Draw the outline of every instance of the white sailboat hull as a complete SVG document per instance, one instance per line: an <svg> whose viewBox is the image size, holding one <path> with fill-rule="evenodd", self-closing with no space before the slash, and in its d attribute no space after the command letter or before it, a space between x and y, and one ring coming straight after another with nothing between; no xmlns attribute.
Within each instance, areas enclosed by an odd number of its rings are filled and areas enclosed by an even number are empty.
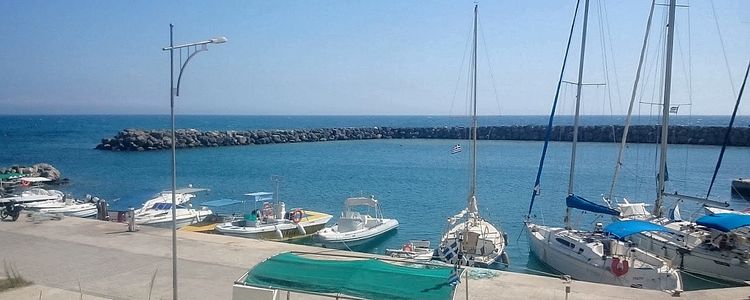
<svg viewBox="0 0 750 300"><path fill-rule="evenodd" d="M582 244L570 243L571 239L563 239L569 243L564 244L557 239L576 232L558 228L527 224L526 230L529 241L531 253L543 262L557 271L578 280L630 287L658 290L673 292L682 290L682 281L678 271L666 265L660 260L636 248L630 248L626 251L621 251L623 261L627 260L629 267L624 274L618 276L612 271L613 257L598 255L592 252L589 244Z"/></svg>
<svg viewBox="0 0 750 300"><path fill-rule="evenodd" d="M689 249L678 245L663 238L660 234L654 233L641 233L628 238L635 243L640 248L671 261L673 265L687 272L720 279L737 283L746 284L750 281L750 266L747 259L736 253L729 251L707 249L705 244Z"/></svg>
<svg viewBox="0 0 750 300"><path fill-rule="evenodd" d="M449 258L441 255L440 260L452 264L457 264L479 267L489 267L498 262L509 263L503 260L506 241L504 235L492 224L480 218L470 218L464 222L461 222L455 225L442 237L439 250L439 253L445 253L447 247L455 241L459 241L461 252L463 258L459 260L458 256L454 256Z"/></svg>

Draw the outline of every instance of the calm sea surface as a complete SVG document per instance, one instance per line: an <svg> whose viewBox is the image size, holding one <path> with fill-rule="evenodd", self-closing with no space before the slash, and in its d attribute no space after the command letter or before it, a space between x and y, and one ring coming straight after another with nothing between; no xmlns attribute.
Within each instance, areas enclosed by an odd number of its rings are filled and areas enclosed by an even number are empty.
<svg viewBox="0 0 750 300"><path fill-rule="evenodd" d="M368 140L210 148L177 150L178 185L210 188L211 192L196 199L194 203L222 198L241 199L245 192L272 191L271 175L282 175L281 196L289 207L300 207L339 215L345 197L371 194L381 200L387 217L397 218L401 224L397 232L370 245L364 251L381 253L388 247L399 247L409 239L428 239L436 245L449 217L464 208L468 189L469 150L452 156L450 150L457 140ZM72 181L61 189L78 196L90 194L107 199L115 210L137 206L151 194L171 187L170 152L107 152L93 149L101 138L108 138L125 128L162 129L169 127L169 116L0 116L0 166L50 162ZM482 215L506 231L510 241L511 270L522 272L549 271L528 257L527 242L521 232L523 218L527 210L543 142L499 141L479 141L478 199ZM280 129L327 127L398 126L408 127L466 125L464 118L409 116L177 116L177 127L207 130ZM673 145L669 153L669 190L691 195L705 195L721 147ZM568 178L570 143L551 143L542 180L542 192L534 209L537 221L552 225L561 225ZM575 181L575 192L593 201L599 201L602 194L609 191L618 145L610 143L581 143L579 147ZM627 149L624 167L616 194L635 200L653 201L655 190L656 145L634 144ZM712 196L731 203L734 208L746 208L750 202L730 197L730 182L733 178L750 176L750 151L746 148L728 148ZM509 116L505 117L480 117L480 125L546 124L546 116ZM730 118L726 116L673 117L673 124L708 125L726 125ZM624 117L595 116L582 118L583 125L623 124ZM594 216L576 213L577 227L591 229ZM694 204L684 202L681 206L684 217L699 211ZM654 124L659 121L651 118L636 118L636 124ZM738 118L737 126L750 126L750 116ZM562 115L556 124L570 124L572 118ZM687 279L689 286L704 286ZM469 143L458 141L467 149Z"/></svg>

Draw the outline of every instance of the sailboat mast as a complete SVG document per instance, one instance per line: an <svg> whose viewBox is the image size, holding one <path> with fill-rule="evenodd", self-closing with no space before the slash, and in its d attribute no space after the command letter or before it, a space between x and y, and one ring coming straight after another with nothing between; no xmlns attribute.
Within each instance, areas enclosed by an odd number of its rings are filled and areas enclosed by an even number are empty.
<svg viewBox="0 0 750 300"><path fill-rule="evenodd" d="M667 154L668 134L670 103L671 92L672 64L675 24L676 0L670 0L668 18L668 31L666 49L664 89L661 131L661 144L658 179L657 196L654 207L653 214L657 217L662 217L662 208L664 197L666 173Z"/></svg>
<svg viewBox="0 0 750 300"><path fill-rule="evenodd" d="M586 43L587 27L589 4L589 0L585 0L584 13L580 54L578 75L576 97L576 101L574 121L573 135L569 177L568 188L568 194L571 195L574 191L574 180L575 170L576 150L577 146L581 96L584 66ZM571 209L567 206L566 211L565 220L564 218L566 228L571 228L570 223L570 217Z"/></svg>
<svg viewBox="0 0 750 300"><path fill-rule="evenodd" d="M476 204L476 194L477 166L476 164L477 148L477 87L477 33L478 5L475 5L474 12L473 44L472 67L472 106L472 127L471 131L472 147L471 162L472 166L471 181L468 210L471 212L475 212Z"/></svg>
<svg viewBox="0 0 750 300"><path fill-rule="evenodd" d="M651 5L645 32L644 38L637 68L627 115L626 122L623 132L622 138L614 173L609 193L606 199L608 205L615 195L616 182L620 172L626 144L627 144L627 138L632 118L632 113L636 97L643 64L645 57L646 47L647 47L655 4L655 0L653 0Z"/></svg>

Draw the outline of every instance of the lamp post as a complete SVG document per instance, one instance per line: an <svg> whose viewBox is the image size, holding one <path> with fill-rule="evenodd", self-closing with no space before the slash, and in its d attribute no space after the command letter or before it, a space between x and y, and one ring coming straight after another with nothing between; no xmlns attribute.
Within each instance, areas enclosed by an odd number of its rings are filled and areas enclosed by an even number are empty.
<svg viewBox="0 0 750 300"><path fill-rule="evenodd" d="M172 271L173 299L177 300L177 265L176 232L176 140L175 127L174 100L175 96L179 96L179 90L183 72L189 61L199 52L207 51L207 44L221 44L227 41L226 37L218 37L203 41L180 45L175 46L173 42L173 29L174 25L170 23L170 46L162 49L164 51L169 51L170 55L170 103L172 151L172 205L171 209L172 217ZM179 62L181 63L176 89L174 83L174 50L187 48L188 58L183 62Z"/></svg>

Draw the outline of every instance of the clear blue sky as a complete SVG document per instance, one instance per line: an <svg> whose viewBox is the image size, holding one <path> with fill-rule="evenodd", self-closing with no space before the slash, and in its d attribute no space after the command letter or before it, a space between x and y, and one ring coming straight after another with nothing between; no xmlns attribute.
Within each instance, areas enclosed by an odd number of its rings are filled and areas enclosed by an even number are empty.
<svg viewBox="0 0 750 300"><path fill-rule="evenodd" d="M191 62L185 74L176 112L183 114L314 115L437 115L462 114L465 101L462 64L471 25L473 1L48 1L0 0L0 35L4 40L0 57L0 114L169 114L169 56L160 49L168 44L168 24L175 23L175 43L196 41L218 35L227 36L229 43L214 46ZM482 1L479 8L485 47L480 47L480 112L484 114L548 114L575 2L571 0L545 1L505 1ZM586 82L604 82L598 11L606 9L610 34L605 36L614 51L607 59L616 66L617 80L610 74L611 94L620 94L622 99L605 102L603 88L585 87L584 112L590 114L625 113L649 6L649 0L592 0ZM691 1L689 11L681 7L678 12L678 51L683 54L676 58L676 98L683 103L687 101L686 66L692 61L692 114L729 114L735 99L730 87L709 1ZM736 89L750 55L750 0L714 0ZM573 52L567 79L574 80L578 54ZM572 87L567 89L562 112L570 112ZM655 24L661 24L663 7L657 10ZM740 112L750 115L747 102ZM689 31L691 56L687 55Z"/></svg>

